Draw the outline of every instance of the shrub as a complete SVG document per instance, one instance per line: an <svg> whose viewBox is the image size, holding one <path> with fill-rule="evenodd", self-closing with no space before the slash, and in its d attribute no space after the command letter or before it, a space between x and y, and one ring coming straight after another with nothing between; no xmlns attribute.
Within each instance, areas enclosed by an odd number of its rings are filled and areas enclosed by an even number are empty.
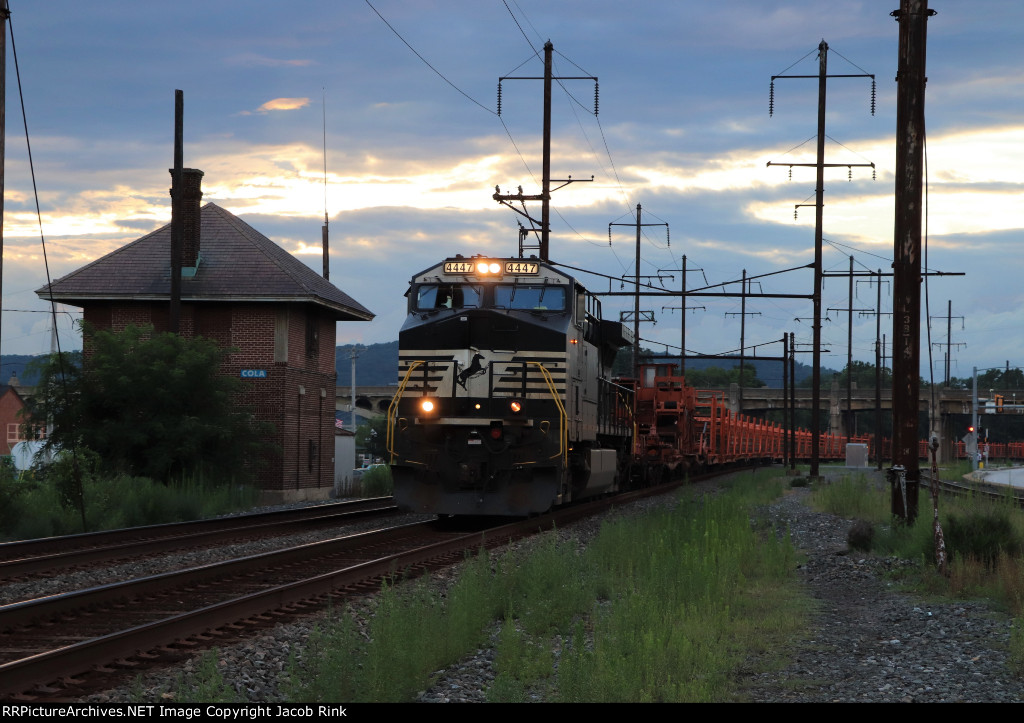
<svg viewBox="0 0 1024 723"><path fill-rule="evenodd" d="M874 526L869 522L859 519L854 521L847 534L847 543L850 549L866 552L870 552L872 546L874 535Z"/></svg>
<svg viewBox="0 0 1024 723"><path fill-rule="evenodd" d="M383 465L378 465L368 468L362 475L360 482L363 497L391 496L393 492L393 484L390 467Z"/></svg>
<svg viewBox="0 0 1024 723"><path fill-rule="evenodd" d="M944 527L946 545L951 559L957 556L979 559L987 566L992 567L1001 555L1018 555L1021 550L1021 541L1013 526L1009 511L1005 509L973 510L960 515L950 514Z"/></svg>

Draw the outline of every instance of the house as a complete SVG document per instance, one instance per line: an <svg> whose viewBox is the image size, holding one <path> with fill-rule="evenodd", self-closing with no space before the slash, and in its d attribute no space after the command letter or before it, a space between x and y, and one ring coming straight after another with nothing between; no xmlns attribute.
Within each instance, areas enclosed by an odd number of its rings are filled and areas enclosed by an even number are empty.
<svg viewBox="0 0 1024 723"><path fill-rule="evenodd" d="M38 437L29 440L24 433L24 421L22 413L34 391L34 387L21 384L16 374L12 374L6 386L0 386L0 425L7 433L0 443L0 456L10 459L17 470L30 469L45 440L47 432L45 427L38 431Z"/></svg>
<svg viewBox="0 0 1024 723"><path fill-rule="evenodd" d="M5 435L0 442L0 456L11 456L13 448L17 443L25 440L22 427L24 422L20 414L26 406L26 401L34 389L29 386L21 385L16 374L12 374L7 386L0 386L0 423L5 431Z"/></svg>
<svg viewBox="0 0 1024 723"><path fill-rule="evenodd" d="M186 336L201 335L235 350L224 364L223 373L242 378L246 386L238 402L254 411L256 418L272 423L276 431L267 442L280 450L280 455L269 455L266 466L258 472L258 480L268 502L327 498L334 484L335 354L337 321L370 321L374 314L245 222L214 203L201 204L203 171L184 168L182 197L183 245L179 333ZM37 290L39 297L83 308L83 319L95 327L119 331L130 325L152 325L157 332L169 330L171 223Z"/></svg>

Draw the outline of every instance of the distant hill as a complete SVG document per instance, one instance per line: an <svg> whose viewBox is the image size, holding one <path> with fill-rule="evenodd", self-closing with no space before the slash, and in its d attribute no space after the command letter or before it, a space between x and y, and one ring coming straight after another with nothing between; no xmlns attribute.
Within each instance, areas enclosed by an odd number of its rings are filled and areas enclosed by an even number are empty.
<svg viewBox="0 0 1024 723"><path fill-rule="evenodd" d="M350 386L352 377L351 353L354 347L357 353L356 366L356 386L381 386L397 384L398 378L398 340L391 342L361 346L346 345L336 347L336 360L337 382L339 386Z"/></svg>
<svg viewBox="0 0 1024 723"><path fill-rule="evenodd" d="M13 374L17 375L19 383L25 385L32 385L36 383L37 379L35 374L26 373L25 369L29 362L39 357L31 355L3 354L0 358L0 384L6 385Z"/></svg>

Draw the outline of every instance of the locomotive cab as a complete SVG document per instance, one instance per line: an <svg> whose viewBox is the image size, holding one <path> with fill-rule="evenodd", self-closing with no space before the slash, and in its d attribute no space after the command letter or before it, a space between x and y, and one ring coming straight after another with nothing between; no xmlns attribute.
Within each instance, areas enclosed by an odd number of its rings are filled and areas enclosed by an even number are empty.
<svg viewBox="0 0 1024 723"><path fill-rule="evenodd" d="M615 423L615 405L621 403L605 377L616 349L629 335L601 321L599 301L567 274L538 259L453 258L413 276L408 294L408 314L399 336L399 387L389 410L388 440L397 502L406 509L447 514L525 515L542 512L559 502L615 489L628 424Z"/></svg>

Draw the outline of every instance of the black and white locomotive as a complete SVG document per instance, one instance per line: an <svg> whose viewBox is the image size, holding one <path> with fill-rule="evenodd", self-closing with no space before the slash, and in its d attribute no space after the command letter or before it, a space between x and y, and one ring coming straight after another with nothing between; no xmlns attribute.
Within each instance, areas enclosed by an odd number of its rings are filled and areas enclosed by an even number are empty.
<svg viewBox="0 0 1024 723"><path fill-rule="evenodd" d="M454 257L413 276L408 294L408 316L399 334L399 387L388 414L388 440L395 499L405 509L443 514L525 515L544 512L554 505L617 490L633 447L632 389L611 382L611 366L619 348L632 344L632 331L618 321L602 320L600 301L567 273L538 258Z"/></svg>

